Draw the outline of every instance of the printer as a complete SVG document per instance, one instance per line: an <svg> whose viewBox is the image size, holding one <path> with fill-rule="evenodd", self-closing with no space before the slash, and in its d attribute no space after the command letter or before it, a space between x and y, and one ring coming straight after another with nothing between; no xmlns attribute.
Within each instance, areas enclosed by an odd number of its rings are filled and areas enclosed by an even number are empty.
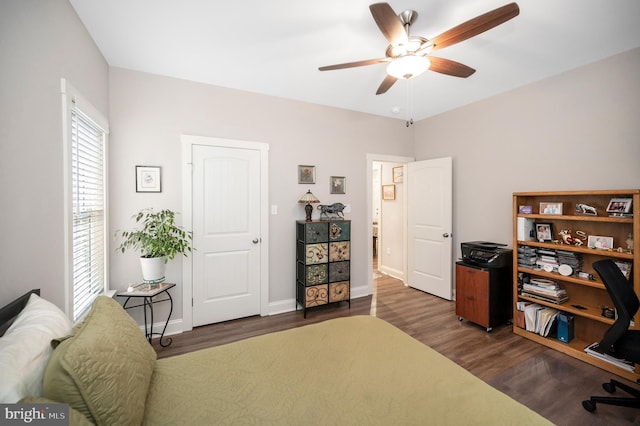
<svg viewBox="0 0 640 426"><path fill-rule="evenodd" d="M483 241L474 241L470 242L461 242L462 260L465 263L485 268L502 268L511 266L512 262L512 249L506 248L506 244Z"/></svg>

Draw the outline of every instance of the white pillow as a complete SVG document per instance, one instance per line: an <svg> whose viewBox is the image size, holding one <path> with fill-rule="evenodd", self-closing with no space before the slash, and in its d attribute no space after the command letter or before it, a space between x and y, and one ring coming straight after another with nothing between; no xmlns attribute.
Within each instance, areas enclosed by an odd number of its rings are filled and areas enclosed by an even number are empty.
<svg viewBox="0 0 640 426"><path fill-rule="evenodd" d="M64 337L71 331L72 323L58 307L32 293L26 306L6 332L0 339L0 393L0 403L15 403L23 397L28 396L41 396L42 390L42 381L45 368L52 350L50 343L52 339Z"/></svg>

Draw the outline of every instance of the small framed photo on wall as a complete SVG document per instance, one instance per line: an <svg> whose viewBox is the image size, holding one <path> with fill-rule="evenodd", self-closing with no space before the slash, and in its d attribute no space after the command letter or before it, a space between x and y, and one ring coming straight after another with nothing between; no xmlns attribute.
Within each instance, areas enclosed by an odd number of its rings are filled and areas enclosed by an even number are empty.
<svg viewBox="0 0 640 426"><path fill-rule="evenodd" d="M392 172L393 170L393 182L396 183L402 183L403 181L403 166L399 166L397 167L393 167Z"/></svg>
<svg viewBox="0 0 640 426"><path fill-rule="evenodd" d="M161 192L161 167L157 166L136 166L136 192L154 192L158 193Z"/></svg>
<svg viewBox="0 0 640 426"><path fill-rule="evenodd" d="M395 185L383 185L382 188L382 192L383 200L395 200Z"/></svg>
<svg viewBox="0 0 640 426"><path fill-rule="evenodd" d="M315 166L309 165L298 165L298 184L315 184Z"/></svg>
<svg viewBox="0 0 640 426"><path fill-rule="evenodd" d="M345 194L346 192L346 178L343 176L331 176L330 179L330 193L333 194Z"/></svg>

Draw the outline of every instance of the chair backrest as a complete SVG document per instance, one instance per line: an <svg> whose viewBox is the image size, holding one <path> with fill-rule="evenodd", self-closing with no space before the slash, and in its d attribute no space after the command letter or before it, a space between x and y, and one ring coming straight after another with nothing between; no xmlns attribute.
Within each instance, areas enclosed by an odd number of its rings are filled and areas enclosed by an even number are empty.
<svg viewBox="0 0 640 426"><path fill-rule="evenodd" d="M614 324L605 334L600 346L604 351L611 352L615 346L615 342L627 332L631 320L638 310L640 306L640 302L631 284L618 267L611 259L605 259L593 263L593 267L600 276L614 304L618 316Z"/></svg>

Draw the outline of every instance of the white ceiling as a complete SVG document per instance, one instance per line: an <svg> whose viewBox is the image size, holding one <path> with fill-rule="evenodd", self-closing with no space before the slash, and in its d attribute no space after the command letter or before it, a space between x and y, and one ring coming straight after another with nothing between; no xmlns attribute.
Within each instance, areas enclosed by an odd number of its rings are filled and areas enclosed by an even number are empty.
<svg viewBox="0 0 640 426"><path fill-rule="evenodd" d="M430 72L409 81L399 81L385 94L376 96L375 91L385 76L385 64L322 72L318 71L319 66L383 57L388 43L373 20L368 6L375 1L353 0L255 0L233 1L199 0L69 0L111 67L119 67L389 117L419 120L601 59L640 46L640 0L519 0L520 15L496 28L456 45L438 51L436 55L459 62L478 70L467 80ZM393 0L389 3L397 14L409 8L420 14L410 33L431 38L458 24L509 2L505 0Z"/></svg>

